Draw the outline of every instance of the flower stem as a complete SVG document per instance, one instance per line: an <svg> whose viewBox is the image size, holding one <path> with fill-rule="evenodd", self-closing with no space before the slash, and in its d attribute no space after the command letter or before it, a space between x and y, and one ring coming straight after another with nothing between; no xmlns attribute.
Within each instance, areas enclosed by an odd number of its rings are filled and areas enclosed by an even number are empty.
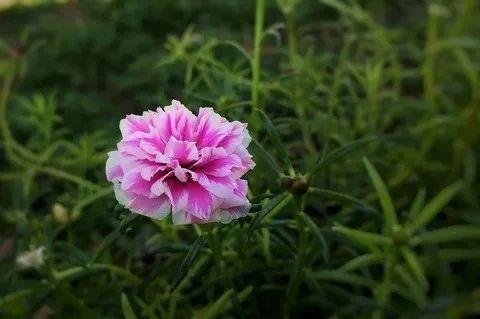
<svg viewBox="0 0 480 319"><path fill-rule="evenodd" d="M259 101L260 85L260 75L261 67L260 69L261 57L261 44L263 36L264 17L264 13L265 9L264 0L256 0L255 18L254 41L254 46L252 66L252 87L251 98L252 106L251 121L254 129L258 128L259 124L259 118L255 108L261 108Z"/></svg>
<svg viewBox="0 0 480 319"><path fill-rule="evenodd" d="M423 67L423 74L424 96L428 103L429 102L431 107L434 108L435 106L435 78L436 54L433 49L438 39L438 17L429 10L429 14L427 24L426 34L425 53L424 51L425 57Z"/></svg>
<svg viewBox="0 0 480 319"><path fill-rule="evenodd" d="M21 166L25 166L26 161L15 153L15 150L20 155L29 160L35 162L38 160L38 156L30 151L15 140L11 131L8 124L6 113L8 99L10 95L14 80L16 70L16 66L15 62L11 62L10 69L6 73L3 83L0 102L0 132L2 136L6 153L8 158Z"/></svg>
<svg viewBox="0 0 480 319"><path fill-rule="evenodd" d="M290 316L292 305L294 305L297 298L298 292L304 276L305 253L307 246L307 241L304 222L301 216L304 206L304 196L294 196L294 205L296 209L295 216L296 226L298 233L298 246L296 260L292 272L287 290L287 300L285 304L284 314L284 318L290 318Z"/></svg>

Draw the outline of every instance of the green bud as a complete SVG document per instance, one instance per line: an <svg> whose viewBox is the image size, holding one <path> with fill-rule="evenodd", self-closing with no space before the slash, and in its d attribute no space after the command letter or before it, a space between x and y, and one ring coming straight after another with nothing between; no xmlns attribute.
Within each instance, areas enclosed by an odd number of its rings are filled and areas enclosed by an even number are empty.
<svg viewBox="0 0 480 319"><path fill-rule="evenodd" d="M61 204L59 203L54 203L52 207L52 214L55 221L61 224L65 224L69 221L70 217L68 212L66 208Z"/></svg>
<svg viewBox="0 0 480 319"><path fill-rule="evenodd" d="M296 195L301 195L305 194L308 190L308 186L309 187L307 179L303 176L298 176L294 178L291 187L291 193L292 193Z"/></svg>

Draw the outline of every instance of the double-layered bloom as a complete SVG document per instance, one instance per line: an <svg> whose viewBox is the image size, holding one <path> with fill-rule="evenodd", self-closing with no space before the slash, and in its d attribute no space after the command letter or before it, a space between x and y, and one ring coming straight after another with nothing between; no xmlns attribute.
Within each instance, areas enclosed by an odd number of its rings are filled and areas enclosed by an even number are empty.
<svg viewBox="0 0 480 319"><path fill-rule="evenodd" d="M174 224L200 223L217 221L225 223L245 215L251 206L246 196L247 190L247 181L240 178L255 165L247 149L251 139L245 125L237 121L230 122L216 113L212 108L199 108L198 117L178 101L173 100L171 105L152 111L145 112L141 115L129 115L119 123L122 139L117 145L118 149L109 153L106 168L107 179L113 183L117 200L131 211L157 219L165 218L171 211Z"/></svg>

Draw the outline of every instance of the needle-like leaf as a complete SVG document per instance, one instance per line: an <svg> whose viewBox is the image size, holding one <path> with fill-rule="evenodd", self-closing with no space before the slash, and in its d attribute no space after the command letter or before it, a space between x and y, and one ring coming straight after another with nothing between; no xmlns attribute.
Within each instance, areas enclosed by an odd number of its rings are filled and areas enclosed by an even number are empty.
<svg viewBox="0 0 480 319"><path fill-rule="evenodd" d="M460 190L463 186L463 183L460 181L448 186L444 189L438 194L429 202L412 222L408 230L412 234L422 227L430 222L446 205Z"/></svg>
<svg viewBox="0 0 480 319"><path fill-rule="evenodd" d="M364 158L363 161L368 173L371 180L374 186L379 197L383 212L385 221L384 220L386 234L390 234L394 228L392 227L398 223L397 217L393 203L391 197L385 184L377 171L367 158Z"/></svg>

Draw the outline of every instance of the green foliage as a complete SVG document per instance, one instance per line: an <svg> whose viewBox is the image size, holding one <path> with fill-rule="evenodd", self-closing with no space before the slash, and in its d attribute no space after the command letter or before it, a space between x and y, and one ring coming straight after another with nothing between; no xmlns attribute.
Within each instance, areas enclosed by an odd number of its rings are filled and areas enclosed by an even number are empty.
<svg viewBox="0 0 480 319"><path fill-rule="evenodd" d="M127 296L123 293L122 293L121 297L121 301L123 314L125 319L135 319L137 318L132 308Z"/></svg>
<svg viewBox="0 0 480 319"><path fill-rule="evenodd" d="M0 273L0 318L44 318L47 308L60 318L296 318L313 317L351 318L463 318L479 316L480 211L478 174L480 111L480 6L477 0L441 1L271 0L259 1L98 1L85 0L65 2L37 1L31 6L17 5L0 11ZM103 173L107 154L119 139L118 121L126 115L167 104L173 97L190 106L214 106L220 114L249 124L256 168L247 175L252 209L246 218L227 224L173 226L170 220L156 221L125 211L116 201ZM40 264L26 270L16 262L17 256L43 246Z"/></svg>

